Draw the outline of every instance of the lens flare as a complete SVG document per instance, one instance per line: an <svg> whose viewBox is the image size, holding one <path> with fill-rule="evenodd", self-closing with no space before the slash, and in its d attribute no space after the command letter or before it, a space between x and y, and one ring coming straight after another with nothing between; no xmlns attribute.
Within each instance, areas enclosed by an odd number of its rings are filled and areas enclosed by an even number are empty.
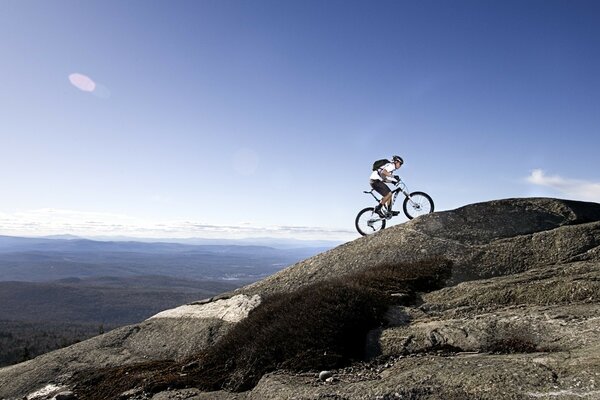
<svg viewBox="0 0 600 400"><path fill-rule="evenodd" d="M93 92L96 88L96 83L92 79L85 75L77 73L69 74L69 79L72 85L81 90L87 92Z"/></svg>

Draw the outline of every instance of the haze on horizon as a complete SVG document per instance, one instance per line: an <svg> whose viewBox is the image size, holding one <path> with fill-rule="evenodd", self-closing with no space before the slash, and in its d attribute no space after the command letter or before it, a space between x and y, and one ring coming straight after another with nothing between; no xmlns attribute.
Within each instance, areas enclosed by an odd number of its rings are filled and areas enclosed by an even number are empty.
<svg viewBox="0 0 600 400"><path fill-rule="evenodd" d="M37 236L60 234L95 236L243 238L265 236L304 239L350 240L358 236L352 225L357 211L373 202L364 194L373 160L398 154L407 161L399 173L411 189L427 191L441 211L476 202L509 197L545 196L600 202L600 111L600 24L600 3L593 1L379 1L200 1L7 1L0 2L0 169L2 188L0 235Z"/></svg>

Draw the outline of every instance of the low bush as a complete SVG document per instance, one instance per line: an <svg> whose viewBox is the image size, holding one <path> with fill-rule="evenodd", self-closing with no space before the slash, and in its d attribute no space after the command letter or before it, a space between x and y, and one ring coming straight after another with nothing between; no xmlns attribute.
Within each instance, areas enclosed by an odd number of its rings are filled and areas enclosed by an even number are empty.
<svg viewBox="0 0 600 400"><path fill-rule="evenodd" d="M490 332L490 340L483 346L482 350L493 353L504 354L531 353L539 351L538 346L539 341L526 325L520 326L511 326L503 328L494 332Z"/></svg>

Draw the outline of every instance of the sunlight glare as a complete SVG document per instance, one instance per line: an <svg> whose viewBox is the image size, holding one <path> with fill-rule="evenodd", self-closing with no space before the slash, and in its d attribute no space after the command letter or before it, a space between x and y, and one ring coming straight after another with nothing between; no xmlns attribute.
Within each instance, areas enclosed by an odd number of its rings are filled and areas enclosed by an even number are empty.
<svg viewBox="0 0 600 400"><path fill-rule="evenodd" d="M69 79L72 85L79 89L83 91L89 92L93 92L96 88L96 83L92 79L85 75L77 73L73 73L69 75Z"/></svg>

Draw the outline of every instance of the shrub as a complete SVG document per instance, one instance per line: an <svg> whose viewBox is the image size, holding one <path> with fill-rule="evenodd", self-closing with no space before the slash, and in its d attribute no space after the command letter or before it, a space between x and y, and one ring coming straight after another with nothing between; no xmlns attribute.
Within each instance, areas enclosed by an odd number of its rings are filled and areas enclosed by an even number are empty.
<svg viewBox="0 0 600 400"><path fill-rule="evenodd" d="M490 338L488 342L482 350L493 353L505 354L528 353L538 352L538 344L539 341L526 325L523 326L510 326L495 332L490 332Z"/></svg>

